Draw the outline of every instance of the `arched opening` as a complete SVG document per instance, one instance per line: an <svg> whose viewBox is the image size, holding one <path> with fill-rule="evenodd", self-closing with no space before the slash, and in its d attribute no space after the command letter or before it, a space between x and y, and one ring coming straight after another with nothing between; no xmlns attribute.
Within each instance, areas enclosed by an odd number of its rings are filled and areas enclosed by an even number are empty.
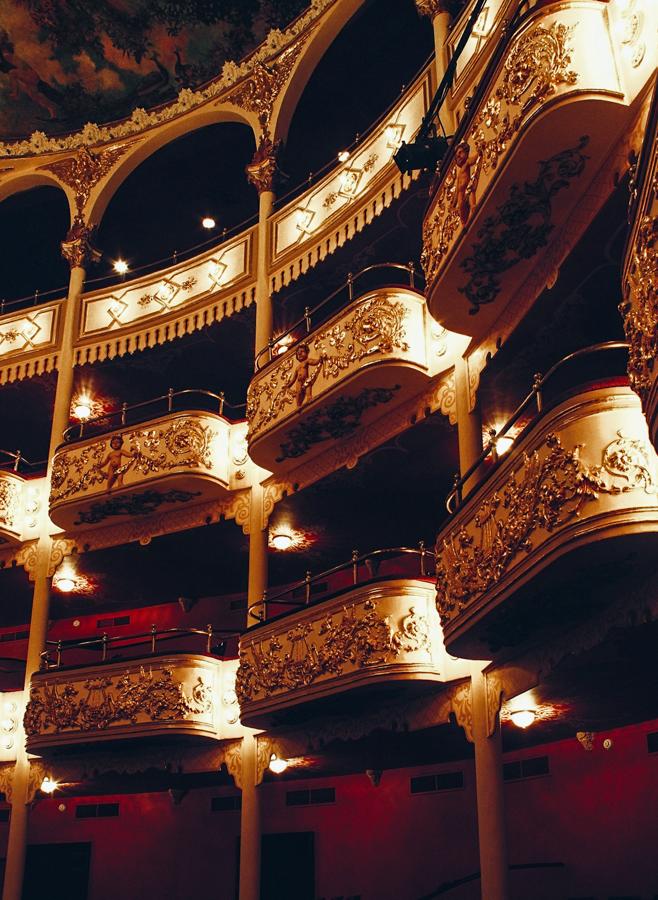
<svg viewBox="0 0 658 900"><path fill-rule="evenodd" d="M254 152L254 135L248 125L232 122L224 122L201 128L169 143L150 156L125 179L110 201L100 224L97 242L104 255L101 271L108 275L116 259L126 260L133 274L143 267L166 266L184 255L191 255L199 245L216 243L246 220L258 213L258 199L256 191L247 181L244 168ZM214 219L214 226L204 227L203 218Z"/></svg>
<svg viewBox="0 0 658 900"><path fill-rule="evenodd" d="M70 221L69 204L63 190L53 186L43 185L11 195L0 204L0 238L2 242L3 265L0 286L0 308L5 311L34 302L39 302L40 295L55 289L63 289L55 297L66 291L68 280L68 265L61 255L60 245L66 234Z"/></svg>
<svg viewBox="0 0 658 900"><path fill-rule="evenodd" d="M327 164L333 161L340 150L352 144L357 134L363 134L399 96L404 85L408 84L433 52L433 38L430 22L418 14L413 0L369 0L354 16L333 42L309 79L293 115L280 165L288 177L284 190L292 189Z"/></svg>

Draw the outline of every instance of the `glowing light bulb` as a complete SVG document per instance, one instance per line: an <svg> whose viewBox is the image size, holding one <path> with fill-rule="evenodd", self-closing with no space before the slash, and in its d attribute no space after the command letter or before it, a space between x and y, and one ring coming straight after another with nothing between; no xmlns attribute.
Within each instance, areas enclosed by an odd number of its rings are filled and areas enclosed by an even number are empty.
<svg viewBox="0 0 658 900"><path fill-rule="evenodd" d="M508 436L502 436L497 439L495 444L498 455L503 455L509 451L513 445L514 439Z"/></svg>
<svg viewBox="0 0 658 900"><path fill-rule="evenodd" d="M86 421L91 417L93 409L93 403L91 398L85 394L81 394L74 400L73 407L73 413L76 418L81 421Z"/></svg>
<svg viewBox="0 0 658 900"><path fill-rule="evenodd" d="M40 788L42 792L47 794L51 794L59 787L59 783L47 776L42 780Z"/></svg>
<svg viewBox="0 0 658 900"><path fill-rule="evenodd" d="M64 593L68 593L73 591L75 587L75 582L73 578L67 577L62 577L55 582L55 586L59 591Z"/></svg>
<svg viewBox="0 0 658 900"><path fill-rule="evenodd" d="M201 224L203 228L210 230L216 227L216 220L211 216L206 216L202 218Z"/></svg>
<svg viewBox="0 0 658 900"><path fill-rule="evenodd" d="M281 774L287 769L288 765L288 761L284 759L280 758L273 752L270 759L269 768L273 773L277 774Z"/></svg>
<svg viewBox="0 0 658 900"><path fill-rule="evenodd" d="M511 722L520 728L525 729L534 723L536 716L535 712L532 710L517 710L510 713Z"/></svg>
<svg viewBox="0 0 658 900"><path fill-rule="evenodd" d="M53 579L53 587L63 593L68 593L73 591L76 586L76 574L70 562L63 563L59 570L55 575Z"/></svg>
<svg viewBox="0 0 658 900"><path fill-rule="evenodd" d="M289 549L293 544L293 537L289 534L283 533L273 534L271 541L271 545L274 549L284 551Z"/></svg>
<svg viewBox="0 0 658 900"><path fill-rule="evenodd" d="M127 262L122 259L118 259L114 261L113 266L114 270L117 274L124 275L129 271L129 267Z"/></svg>
<svg viewBox="0 0 658 900"><path fill-rule="evenodd" d="M349 151L344 149L345 150L341 150L337 155L337 158L339 162L343 163L347 161L349 159L350 155Z"/></svg>

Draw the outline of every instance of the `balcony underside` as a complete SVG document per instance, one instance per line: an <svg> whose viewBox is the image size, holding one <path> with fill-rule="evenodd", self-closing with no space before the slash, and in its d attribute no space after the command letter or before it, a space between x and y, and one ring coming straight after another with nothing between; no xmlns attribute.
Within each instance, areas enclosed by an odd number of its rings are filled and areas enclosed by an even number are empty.
<svg viewBox="0 0 658 900"><path fill-rule="evenodd" d="M469 496L437 540L437 603L441 616L448 653L468 658L487 658L576 623L597 606L597 586L621 570L634 579L640 574L640 559L654 559L658 548L658 512L656 456L648 440L646 425L636 396L626 387L613 387L579 393L547 413L516 444L495 472Z"/></svg>
<svg viewBox="0 0 658 900"><path fill-rule="evenodd" d="M136 427L117 429L105 435L58 448L54 460L50 502L50 517L55 524L65 529L86 528L173 508L178 506L224 497L229 489L228 423L221 417L206 413L170 414Z"/></svg>
<svg viewBox="0 0 658 900"><path fill-rule="evenodd" d="M416 698L441 683L464 675L454 672L455 664L445 655L439 621L434 604L434 588L428 582L406 579L398 579L357 587L332 599L252 628L242 636L240 643L240 662L236 684L242 723L250 727L264 728L297 722L321 714L343 713L377 705L396 697Z"/></svg>

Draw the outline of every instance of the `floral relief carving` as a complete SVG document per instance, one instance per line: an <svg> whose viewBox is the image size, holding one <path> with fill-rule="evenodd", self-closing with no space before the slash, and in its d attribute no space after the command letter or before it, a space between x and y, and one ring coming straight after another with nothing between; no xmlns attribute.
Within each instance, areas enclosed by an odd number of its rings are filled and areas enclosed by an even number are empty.
<svg viewBox="0 0 658 900"><path fill-rule="evenodd" d="M136 724L141 717L153 721L165 721L210 715L213 707L211 688L199 674L188 695L181 684L175 680L172 669L164 668L158 671L141 667L136 678L129 672L119 676L100 676L85 680L82 684L53 682L32 686L24 718L24 726L27 737L49 733L60 733L67 730L89 731L101 730L127 723Z"/></svg>
<svg viewBox="0 0 658 900"><path fill-rule="evenodd" d="M93 189L112 169L114 165L130 148L132 141L94 151L83 147L74 155L58 161L41 166L40 169L50 171L57 179L73 189L78 217L82 215Z"/></svg>
<svg viewBox="0 0 658 900"><path fill-rule="evenodd" d="M110 491L115 487L123 487L125 474L132 471L145 478L181 467L197 467L213 470L212 443L216 433L212 428L193 418L177 418L172 424L120 434L113 433L78 450L74 448L60 450L55 456L51 480L50 505L84 493ZM127 450L123 447L127 438Z"/></svg>
<svg viewBox="0 0 658 900"><path fill-rule="evenodd" d="M630 345L628 368L631 385L640 397L645 408L655 377L655 361L658 354L658 217L644 215L640 221L636 239L631 252L631 262L626 282L626 297L619 307L623 317L626 337Z"/></svg>
<svg viewBox="0 0 658 900"><path fill-rule="evenodd" d="M541 447L529 454L523 453L519 467L511 472L503 486L482 502L467 528L464 523L436 543L437 606L443 621L450 621L462 612L469 603L499 582L521 553L530 553L534 548L533 538L540 532L554 532L579 515L585 504L597 500L600 494L616 494L639 489L655 493L655 478L648 450L642 442L618 433L617 438L604 447L601 466L587 467L580 459L580 444L572 450L564 449L557 435L549 433Z"/></svg>
<svg viewBox="0 0 658 900"><path fill-rule="evenodd" d="M465 139L456 148L454 158L434 201L432 213L425 219L421 260L428 283L434 280L445 257L475 208L481 176L493 174L523 124L532 112L562 85L574 85L578 79L577 73L570 68L572 51L570 41L574 28L555 21L548 26L536 25L514 42L504 64L498 86L476 114Z"/></svg>
<svg viewBox="0 0 658 900"><path fill-rule="evenodd" d="M286 631L286 645L277 634L265 641L252 640L240 649L240 661L236 681L236 692L241 705L279 693L296 690L310 685L322 677L342 675L347 665L360 669L390 662L402 654L421 652L431 656L428 621L412 606L398 628L392 627L388 617L380 616L375 601L367 600L344 607L340 620L332 613L321 619L299 623Z"/></svg>
<svg viewBox="0 0 658 900"><path fill-rule="evenodd" d="M12 478L3 478L0 472L0 525L14 530L17 526L20 509L21 491L20 483Z"/></svg>
<svg viewBox="0 0 658 900"><path fill-rule="evenodd" d="M267 376L253 380L248 392L246 414L249 424L249 434L252 439L290 407L291 411L302 406L312 398L313 386L321 374L325 379L336 379L347 369L376 354L408 351L409 346L405 339L404 320L407 312L403 304L378 295L359 304L353 314L316 334L309 342L300 343L279 362L275 362Z"/></svg>

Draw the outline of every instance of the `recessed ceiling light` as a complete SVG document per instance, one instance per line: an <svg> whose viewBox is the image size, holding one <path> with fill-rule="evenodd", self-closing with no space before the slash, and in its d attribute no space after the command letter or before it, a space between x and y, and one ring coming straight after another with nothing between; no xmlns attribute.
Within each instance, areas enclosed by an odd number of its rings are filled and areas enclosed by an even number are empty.
<svg viewBox="0 0 658 900"><path fill-rule="evenodd" d="M53 582L54 586L61 592L66 593L72 592L75 587L75 580L69 576L65 576L60 578Z"/></svg>
<svg viewBox="0 0 658 900"><path fill-rule="evenodd" d="M127 273L129 269L128 263L122 259L116 259L113 264L114 271L118 274L123 275Z"/></svg>
<svg viewBox="0 0 658 900"><path fill-rule="evenodd" d="M204 216L201 222L203 228L210 230L216 227L216 220L211 216Z"/></svg>

